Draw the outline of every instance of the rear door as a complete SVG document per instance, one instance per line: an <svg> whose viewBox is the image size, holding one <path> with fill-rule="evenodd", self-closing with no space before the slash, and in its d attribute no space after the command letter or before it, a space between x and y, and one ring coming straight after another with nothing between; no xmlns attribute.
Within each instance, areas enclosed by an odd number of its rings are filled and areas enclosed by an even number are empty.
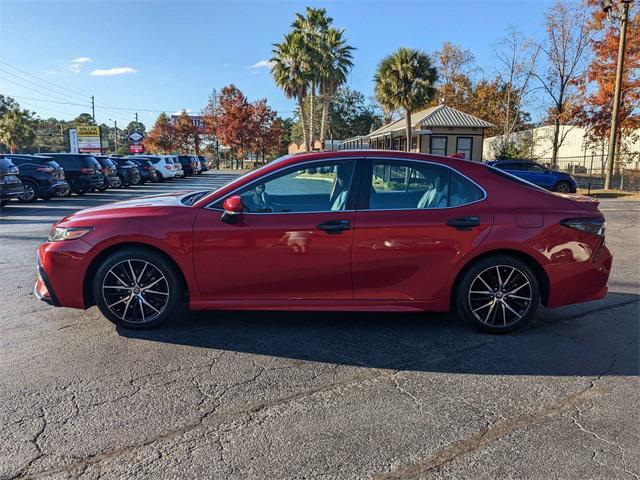
<svg viewBox="0 0 640 480"><path fill-rule="evenodd" d="M363 184L356 214L352 260L352 271L355 301L425 301L434 300L446 295L445 287L452 271L462 257L474 247L494 221L485 200L486 194L478 185L454 170L439 164L420 161L372 158L366 160L367 170L363 175Z"/></svg>

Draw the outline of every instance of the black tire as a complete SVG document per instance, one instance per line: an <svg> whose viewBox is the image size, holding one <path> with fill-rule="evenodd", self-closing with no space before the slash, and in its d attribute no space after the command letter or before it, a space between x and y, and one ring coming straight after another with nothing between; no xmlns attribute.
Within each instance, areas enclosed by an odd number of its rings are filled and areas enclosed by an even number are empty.
<svg viewBox="0 0 640 480"><path fill-rule="evenodd" d="M22 203L32 203L36 201L40 195L39 189L36 183L29 180L23 180L24 193L18 197L18 201Z"/></svg>
<svg viewBox="0 0 640 480"><path fill-rule="evenodd" d="M566 181L560 181L554 186L554 190L555 192L564 193L572 193L573 188L572 187L570 183Z"/></svg>
<svg viewBox="0 0 640 480"><path fill-rule="evenodd" d="M159 172L157 172L157 181L160 182L164 182L165 179L164 179L163 175Z"/></svg>
<svg viewBox="0 0 640 480"><path fill-rule="evenodd" d="M96 187L96 190L99 191L106 191L109 187L107 183L105 181L105 184L99 187Z"/></svg>
<svg viewBox="0 0 640 480"><path fill-rule="evenodd" d="M87 192L84 190L73 190L73 193L79 196L84 196Z"/></svg>
<svg viewBox="0 0 640 480"><path fill-rule="evenodd" d="M123 177L121 175L117 175L117 181L113 186L113 188L122 188L127 186L124 181Z"/></svg>
<svg viewBox="0 0 640 480"><path fill-rule="evenodd" d="M493 255L479 260L466 269L457 283L454 295L456 313L463 319L483 331L496 334L510 333L525 326L534 315L540 302L540 292L538 280L534 272L526 263L515 257L507 255Z"/></svg>
<svg viewBox="0 0 640 480"><path fill-rule="evenodd" d="M98 307L104 316L117 325L133 329L149 329L164 323L184 310L186 294L183 284L175 267L162 255L154 251L136 247L130 247L117 251L106 259L98 268L92 283L93 296ZM142 275L137 279L132 279L129 262L135 275ZM167 295L161 295L156 292L167 290ZM122 286L123 281L129 284L126 288ZM147 296L143 295L148 288Z"/></svg>
<svg viewBox="0 0 640 480"><path fill-rule="evenodd" d="M4 199L6 200L0 200L0 208L2 208L6 206L9 202L10 200L8 199Z"/></svg>

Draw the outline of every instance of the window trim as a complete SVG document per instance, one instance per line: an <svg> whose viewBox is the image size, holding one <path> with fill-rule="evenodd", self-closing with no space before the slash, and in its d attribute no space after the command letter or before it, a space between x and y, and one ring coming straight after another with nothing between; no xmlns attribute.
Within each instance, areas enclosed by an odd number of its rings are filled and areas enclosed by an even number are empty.
<svg viewBox="0 0 640 480"><path fill-rule="evenodd" d="M429 148L429 152L430 154L446 156L448 152L448 136L446 135L431 135L430 138ZM435 139L439 139L441 138L445 140L444 152L443 154L437 153L433 153L433 140Z"/></svg>
<svg viewBox="0 0 640 480"><path fill-rule="evenodd" d="M365 159L362 157L339 157L331 159L312 160L282 167L262 177L257 178L249 182L239 186L235 189L221 197L209 203L202 208L223 213L224 209L215 207L214 204L222 202L239 191L254 184L267 182L272 178L282 173L291 172L306 168L308 165L332 163L349 161L354 162L354 171L353 173L345 210L327 210L296 212L243 212L243 215L289 215L312 214L323 213L321 214L355 212L353 206L360 194L361 176L362 169L359 164Z"/></svg>
<svg viewBox="0 0 640 480"><path fill-rule="evenodd" d="M471 178L452 167L446 164L430 161L410 159L405 159L394 157L379 157L365 157L363 165L363 172L361 178L361 185L358 200L356 204L356 210L358 213L363 212L404 211L421 211L426 212L434 210L448 210L463 207L484 201L488 198L487 191L479 184ZM482 198L475 201L454 206L427 208L403 208L369 209L370 189L366 187L372 185L372 179L373 161L387 161L402 163L403 162L421 165L429 164L444 168L459 175L480 189L483 195Z"/></svg>
<svg viewBox="0 0 640 480"><path fill-rule="evenodd" d="M457 136L456 139L456 153L462 153L459 149L459 140L462 139L469 139L471 142L469 150L469 158L465 158L466 160L473 161L473 153L474 141L473 137L469 136Z"/></svg>

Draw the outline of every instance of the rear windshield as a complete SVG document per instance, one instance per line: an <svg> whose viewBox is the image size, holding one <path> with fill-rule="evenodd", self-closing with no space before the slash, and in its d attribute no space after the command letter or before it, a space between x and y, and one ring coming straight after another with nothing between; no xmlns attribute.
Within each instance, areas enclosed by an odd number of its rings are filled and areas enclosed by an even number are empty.
<svg viewBox="0 0 640 480"><path fill-rule="evenodd" d="M85 165L89 165L91 167L100 169L101 167L100 163L93 157L82 157L85 163Z"/></svg>

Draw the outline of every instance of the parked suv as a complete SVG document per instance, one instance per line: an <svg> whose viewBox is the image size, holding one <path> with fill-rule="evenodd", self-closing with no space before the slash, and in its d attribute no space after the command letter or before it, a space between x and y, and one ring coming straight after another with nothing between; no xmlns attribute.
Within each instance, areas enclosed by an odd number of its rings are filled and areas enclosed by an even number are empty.
<svg viewBox="0 0 640 480"><path fill-rule="evenodd" d="M23 190L22 183L19 178L19 170L9 158L0 158L0 207L4 207L11 199L16 198L21 194Z"/></svg>
<svg viewBox="0 0 640 480"><path fill-rule="evenodd" d="M125 157L131 159L142 159L151 161L154 167L159 181L162 181L166 179L173 179L176 175L176 169L175 169L172 161L167 161L166 156L154 155L150 155L146 156L131 156Z"/></svg>
<svg viewBox="0 0 640 480"><path fill-rule="evenodd" d="M205 157L200 155L197 157L200 163L200 170L201 172L208 171L207 161Z"/></svg>
<svg viewBox="0 0 640 480"><path fill-rule="evenodd" d="M131 157L126 159L132 162L138 166L139 173L140 177L140 184L143 184L149 181L154 182L158 181L158 176L154 165L150 159L144 158L137 158Z"/></svg>
<svg viewBox="0 0 640 480"><path fill-rule="evenodd" d="M181 162L179 160L177 155L168 155L164 158L168 163L173 164L173 168L175 171L175 177L178 178L182 178L186 177L186 176L183 170Z"/></svg>
<svg viewBox="0 0 640 480"><path fill-rule="evenodd" d="M10 154L4 156L10 159L19 169L19 177L22 182L23 192L18 198L18 201L28 203L36 201L38 197L47 200L53 197L62 196L66 194L69 189L69 185L65 179L64 171L60 165L50 157L31 155L18 155Z"/></svg>
<svg viewBox="0 0 640 480"><path fill-rule="evenodd" d="M198 158L193 156L182 155L177 157L182 166L183 171L185 176L190 175L195 175L198 171Z"/></svg>
<svg viewBox="0 0 640 480"><path fill-rule="evenodd" d="M575 193L577 188L577 184L574 178L567 173L552 170L535 162L531 161L499 160L501 161L488 162L488 164L505 171L511 174L543 188L562 193Z"/></svg>
<svg viewBox="0 0 640 480"><path fill-rule="evenodd" d="M103 186L104 182L100 164L93 156L85 154L57 153L48 153L44 155L52 158L64 168L65 177L70 185L70 191L78 195L83 195L86 193Z"/></svg>
<svg viewBox="0 0 640 480"><path fill-rule="evenodd" d="M105 156L95 156L96 160L100 163L101 167L101 171L105 182L103 187L97 188L100 190L106 190L108 187L117 188L121 187L121 182L117 174L116 167L113 161L109 157Z"/></svg>
<svg viewBox="0 0 640 480"><path fill-rule="evenodd" d="M118 177L122 186L127 187L131 185L136 185L140 183L141 179L138 165L130 160L123 158L115 157L111 157L111 159L115 164Z"/></svg>

